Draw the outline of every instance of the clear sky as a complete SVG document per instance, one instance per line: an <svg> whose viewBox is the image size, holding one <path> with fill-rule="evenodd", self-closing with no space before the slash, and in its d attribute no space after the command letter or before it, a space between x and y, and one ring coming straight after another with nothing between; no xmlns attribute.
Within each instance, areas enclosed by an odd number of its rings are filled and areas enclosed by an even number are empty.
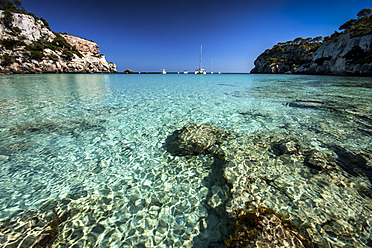
<svg viewBox="0 0 372 248"><path fill-rule="evenodd" d="M241 0L210 0L206 1L186 0L106 0L102 1L88 0L21 0L26 10L46 19L53 31L70 33L96 42L100 47L101 53L105 54L107 61L116 63L119 72L129 68L135 71L160 71L163 67L168 71L181 71L185 70L194 71L199 65L200 44L203 43L203 67L209 71L213 60L213 70L225 72L248 72L254 67L253 63L257 56L277 43L300 37L304 38L331 35L342 24L352 18L356 18L356 14L363 8L372 8L372 0L303 0L261 0L257 1Z"/></svg>

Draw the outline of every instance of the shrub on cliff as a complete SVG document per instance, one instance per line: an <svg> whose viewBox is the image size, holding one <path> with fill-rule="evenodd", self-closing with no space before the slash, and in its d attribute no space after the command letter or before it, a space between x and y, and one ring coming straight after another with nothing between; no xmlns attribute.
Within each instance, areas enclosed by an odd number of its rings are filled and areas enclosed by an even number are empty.
<svg viewBox="0 0 372 248"><path fill-rule="evenodd" d="M9 53L4 53L6 54L0 56L1 64L3 66L7 66L14 62L14 57L8 54Z"/></svg>
<svg viewBox="0 0 372 248"><path fill-rule="evenodd" d="M286 70L294 71L298 67L306 63L312 59L314 53L323 43L323 38L320 36L313 38L305 38L299 37L293 40L284 42L280 42L271 49L267 49L264 53L260 55L258 59L267 63L266 67L274 64L279 65Z"/></svg>
<svg viewBox="0 0 372 248"><path fill-rule="evenodd" d="M25 50L30 52L30 58L38 60L42 60L44 56L44 49L45 47L41 40L34 42L34 44L32 45L25 46Z"/></svg>
<svg viewBox="0 0 372 248"><path fill-rule="evenodd" d="M8 20L7 20L10 25L12 20L9 23L9 13L16 13L26 14L32 16L35 20L36 21L41 20L47 29L51 30L48 23L45 19L41 17L39 18L34 14L30 12L27 12L22 5L21 1L17 0L10 1L8 0L0 0L0 9L3 10L7 11L8 13L6 13ZM11 27L11 25L7 26L6 27L10 29Z"/></svg>
<svg viewBox="0 0 372 248"><path fill-rule="evenodd" d="M0 44L5 48L8 50L12 50L17 46L23 46L26 44L23 41L10 39L3 39L5 40L0 40Z"/></svg>
<svg viewBox="0 0 372 248"><path fill-rule="evenodd" d="M67 50L63 50L62 55L63 58L69 60L71 60L73 57L73 53L72 52Z"/></svg>
<svg viewBox="0 0 372 248"><path fill-rule="evenodd" d="M40 17L40 19L46 27L50 30L51 30L48 22L42 17Z"/></svg>
<svg viewBox="0 0 372 248"><path fill-rule="evenodd" d="M13 16L12 12L8 9L5 9L3 12L3 17L1 19L2 22L6 28L11 29L13 20Z"/></svg>
<svg viewBox="0 0 372 248"><path fill-rule="evenodd" d="M70 49L71 47L71 45L66 41L64 37L63 37L58 33L53 33L57 36L53 39L52 44L60 48L66 48Z"/></svg>

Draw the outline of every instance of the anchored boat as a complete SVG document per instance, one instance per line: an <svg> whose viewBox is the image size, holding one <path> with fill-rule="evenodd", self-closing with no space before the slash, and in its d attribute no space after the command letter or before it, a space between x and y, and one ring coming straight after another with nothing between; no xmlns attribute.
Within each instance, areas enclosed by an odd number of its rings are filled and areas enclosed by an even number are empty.
<svg viewBox="0 0 372 248"><path fill-rule="evenodd" d="M202 45L201 43L200 56L199 68L195 70L195 74L206 74L206 70L202 68Z"/></svg>

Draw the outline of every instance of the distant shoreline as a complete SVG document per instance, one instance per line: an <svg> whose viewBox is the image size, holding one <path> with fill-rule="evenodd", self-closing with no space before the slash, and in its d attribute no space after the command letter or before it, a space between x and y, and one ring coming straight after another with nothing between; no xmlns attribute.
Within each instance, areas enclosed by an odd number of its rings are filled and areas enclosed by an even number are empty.
<svg viewBox="0 0 372 248"><path fill-rule="evenodd" d="M106 75L114 74L133 75L163 75L165 76L170 74L171 75L227 75L280 75L299 76L303 75L312 76L321 76L344 77L356 77L363 78L370 77L372 78L370 75L345 75L325 74L302 74L298 73L290 74L275 74L265 73L233 72L226 72L218 74L217 73L211 74L210 73L204 74L200 74L188 73L188 74L173 72L167 72L167 74L163 74L160 72L135 72L131 73L117 72L103 72L87 73L65 72L61 73L49 72L44 72L42 73L0 73L0 79L2 75L3 76L16 75L14 76L27 75L65 75Z"/></svg>

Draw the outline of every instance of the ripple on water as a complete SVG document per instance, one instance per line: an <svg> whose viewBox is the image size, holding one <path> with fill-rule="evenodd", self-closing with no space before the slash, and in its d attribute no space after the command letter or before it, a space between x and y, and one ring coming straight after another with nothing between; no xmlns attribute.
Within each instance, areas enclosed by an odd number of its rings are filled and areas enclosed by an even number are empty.
<svg viewBox="0 0 372 248"><path fill-rule="evenodd" d="M0 128L0 221L1 245L6 247L15 242L37 242L35 232L49 230L50 223L69 212L66 221L60 222L53 242L61 247L206 247L220 243L229 236L238 209L248 210L246 202L257 208L263 206L281 213L295 224L316 245L363 247L371 243L372 224L371 193L371 114L369 79L301 76L216 75L212 77L194 77L158 76L125 77L119 75L36 75L28 77L28 85L24 84L22 77L9 77L11 84L1 81L0 118L3 122ZM208 123L228 132L230 137L219 144L220 153L218 157L211 154L179 156L169 153L164 147L169 136L186 125L194 123ZM20 231L8 233L10 223L17 223ZM41 224L25 231L20 227L31 226L37 217ZM41 79L49 81L47 85L39 83Z"/></svg>

